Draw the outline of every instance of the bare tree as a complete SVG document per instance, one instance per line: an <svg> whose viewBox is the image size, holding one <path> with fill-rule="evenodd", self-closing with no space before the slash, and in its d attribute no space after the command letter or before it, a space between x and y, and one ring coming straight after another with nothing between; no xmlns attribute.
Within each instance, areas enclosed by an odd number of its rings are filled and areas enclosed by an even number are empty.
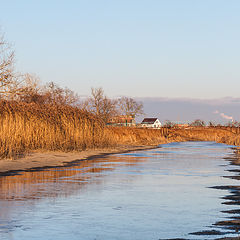
<svg viewBox="0 0 240 240"><path fill-rule="evenodd" d="M217 124L215 122L211 121L209 121L208 126L213 127L217 126Z"/></svg>
<svg viewBox="0 0 240 240"><path fill-rule="evenodd" d="M200 119L197 119L193 121L190 125L196 127L202 127L206 125L204 121Z"/></svg>
<svg viewBox="0 0 240 240"><path fill-rule="evenodd" d="M99 88L91 88L91 96L89 100L89 106L91 109L95 114L100 116L102 111L103 105L103 100L106 96L104 95L104 91L101 87Z"/></svg>
<svg viewBox="0 0 240 240"><path fill-rule="evenodd" d="M101 87L99 88L91 88L91 97L86 100L83 104L83 108L84 108L89 111L92 112L101 118L106 123L114 116L117 114L117 110L116 105L117 107L117 101L112 99L110 99L105 95L104 91Z"/></svg>
<svg viewBox="0 0 240 240"><path fill-rule="evenodd" d="M13 73L14 57L14 52L11 48L9 43L6 42L3 35L1 35L0 38L0 91L1 97L6 96L7 96L16 92L17 90L17 80Z"/></svg>
<svg viewBox="0 0 240 240"><path fill-rule="evenodd" d="M42 86L40 86L40 79L35 75L27 73L28 74L23 75L22 78L22 83L19 88L18 94L17 95L17 99L21 101L29 103L33 102L43 104L41 103L45 103L45 97L44 95Z"/></svg>
<svg viewBox="0 0 240 240"><path fill-rule="evenodd" d="M44 94L46 103L52 104L69 105L77 105L79 101L79 96L71 90L67 88L62 88L60 87L56 84L52 82L51 82L47 84L46 85L44 89Z"/></svg>
<svg viewBox="0 0 240 240"><path fill-rule="evenodd" d="M103 100L102 107L100 115L101 117L105 123L109 122L109 121L113 116L117 115L117 107L116 109L117 102L116 100L110 99L105 96Z"/></svg>
<svg viewBox="0 0 240 240"><path fill-rule="evenodd" d="M130 116L134 118L138 115L144 114L143 108L143 104L140 102L138 102L131 98L127 97L121 97L118 101L118 106L119 104L120 111L123 115Z"/></svg>

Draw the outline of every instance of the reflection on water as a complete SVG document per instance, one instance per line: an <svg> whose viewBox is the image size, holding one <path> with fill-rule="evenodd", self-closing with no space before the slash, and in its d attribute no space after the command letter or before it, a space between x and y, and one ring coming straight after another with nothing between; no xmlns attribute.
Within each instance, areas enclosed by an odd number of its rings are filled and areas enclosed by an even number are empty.
<svg viewBox="0 0 240 240"><path fill-rule="evenodd" d="M0 239L105 239L168 239L175 238L198 239L216 239L220 233L229 236L235 236L236 223L239 212L238 206L240 202L240 187L238 190L238 181L239 167L229 163L226 157L231 159L235 157L232 149L226 145L209 142L189 142L185 143L175 143L163 145L157 149L114 155L93 160L80 162L74 166L63 168L53 168L37 172L21 172L20 175L0 177ZM229 215L235 222L226 224L226 220ZM231 203L221 204L226 201Z"/></svg>

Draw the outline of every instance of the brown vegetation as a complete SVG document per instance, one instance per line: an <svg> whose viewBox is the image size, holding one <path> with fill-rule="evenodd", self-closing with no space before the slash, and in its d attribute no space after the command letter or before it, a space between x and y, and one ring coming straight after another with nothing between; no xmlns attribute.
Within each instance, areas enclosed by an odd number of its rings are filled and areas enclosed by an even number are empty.
<svg viewBox="0 0 240 240"><path fill-rule="evenodd" d="M194 141L212 141L225 144L239 146L240 144L240 128L234 127L226 127L222 126L220 127L201 127L177 128L169 128L165 127L160 129L152 129L120 127L114 127L108 128L108 134L111 139L116 143L134 145L154 145L167 143L171 142Z"/></svg>
<svg viewBox="0 0 240 240"><path fill-rule="evenodd" d="M1 100L0 103L0 158L14 158L20 156L25 153L35 150L68 151L81 151L87 149L114 146L119 144L126 145L149 145L162 143L166 143L166 131L153 129L121 128L107 127L101 119L94 115L86 111L68 105L50 104L40 104Z"/></svg>
<svg viewBox="0 0 240 240"><path fill-rule="evenodd" d="M239 128L235 127L227 127L221 126L219 127L193 127L185 129L175 129L171 130L168 136L169 141L214 141L220 143L226 143L224 144L239 146L240 144L240 139Z"/></svg>
<svg viewBox="0 0 240 240"><path fill-rule="evenodd" d="M99 147L108 144L104 131L104 126L102 121L93 115L87 112L71 106L49 105L45 104L41 105L33 103L30 104L17 102L0 101L0 157L14 157L20 154L33 150L52 150L69 151L75 150L80 151L89 148Z"/></svg>
<svg viewBox="0 0 240 240"><path fill-rule="evenodd" d="M168 130L167 128L157 129L136 128L130 127L108 127L107 130L107 134L114 144L136 145L154 145L166 143L168 142L167 140Z"/></svg>
<svg viewBox="0 0 240 240"><path fill-rule="evenodd" d="M239 146L240 142L239 128L229 127L193 127L186 129L165 128L157 129L149 129L125 127L107 127L101 119L86 111L68 105L50 104L42 104L18 102L14 101L2 101L0 103L0 158L13 158L23 154L34 150L69 151L81 151L86 149L97 148L121 145L154 145L179 141L212 141Z"/></svg>

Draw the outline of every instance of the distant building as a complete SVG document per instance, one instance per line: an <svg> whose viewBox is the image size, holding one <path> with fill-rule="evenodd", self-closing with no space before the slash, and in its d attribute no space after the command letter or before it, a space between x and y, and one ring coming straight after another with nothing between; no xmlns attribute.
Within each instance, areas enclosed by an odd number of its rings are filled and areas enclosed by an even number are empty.
<svg viewBox="0 0 240 240"><path fill-rule="evenodd" d="M120 116L116 116L110 119L110 120L107 125L118 126L134 126L136 125L135 118L134 118L131 116L122 115Z"/></svg>
<svg viewBox="0 0 240 240"><path fill-rule="evenodd" d="M141 123L141 127L152 128L161 128L162 125L158 118L144 118L142 122Z"/></svg>

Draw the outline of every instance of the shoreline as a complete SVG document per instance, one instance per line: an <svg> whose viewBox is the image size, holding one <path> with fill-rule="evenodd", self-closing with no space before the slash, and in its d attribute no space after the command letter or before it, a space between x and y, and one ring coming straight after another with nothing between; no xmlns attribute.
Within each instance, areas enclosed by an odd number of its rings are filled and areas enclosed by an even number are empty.
<svg viewBox="0 0 240 240"><path fill-rule="evenodd" d="M5 176L16 175L24 171L40 171L49 168L65 167L69 167L82 161L87 160L92 160L97 158L115 154L127 153L128 152L145 150L158 148L159 145L139 145L135 146L127 145L120 145L112 148L90 149L79 152L70 152L46 151L40 152L38 151L32 152L25 156L15 159L0 159L0 177Z"/></svg>
<svg viewBox="0 0 240 240"><path fill-rule="evenodd" d="M79 152L76 151L72 152L50 151L34 151L22 157L15 159L0 159L0 177L5 176L16 175L21 172L28 171L40 171L48 168L67 167L73 166L79 162L87 160L93 160L97 158L115 154L128 153L128 152L146 150L154 149L158 148L162 144L166 144L168 142L156 144L149 145L118 145L113 147L93 149L89 149ZM233 159L236 161L232 161L232 164L240 165L240 159ZM234 151L239 151L238 147L233 147Z"/></svg>

